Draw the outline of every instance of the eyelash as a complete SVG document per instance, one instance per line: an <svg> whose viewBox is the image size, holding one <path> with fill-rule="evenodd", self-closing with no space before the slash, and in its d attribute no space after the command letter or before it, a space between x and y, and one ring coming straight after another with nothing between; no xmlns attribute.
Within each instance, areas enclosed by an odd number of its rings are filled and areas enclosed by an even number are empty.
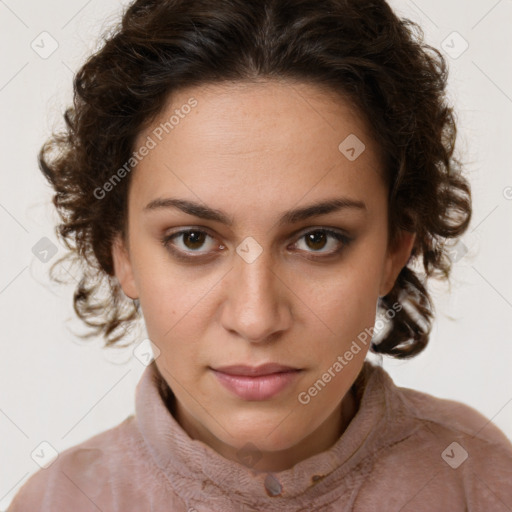
<svg viewBox="0 0 512 512"><path fill-rule="evenodd" d="M205 234L211 238L215 238L206 231L198 228L188 228L190 229L183 230L167 235L162 238L161 242L165 249L169 252L176 258L183 261L187 261L191 262L208 256L209 255L202 254L198 256L192 256L180 250L176 250L170 246L174 245L170 242L174 239L189 233ZM322 233L330 236L342 243L341 247L333 251L326 253L318 253L323 255L321 256L306 257L308 259L317 260L324 259L338 255L352 242L352 239L343 233L326 228L317 228L303 233L298 239L298 241L313 233ZM315 252L310 253L315 255Z"/></svg>

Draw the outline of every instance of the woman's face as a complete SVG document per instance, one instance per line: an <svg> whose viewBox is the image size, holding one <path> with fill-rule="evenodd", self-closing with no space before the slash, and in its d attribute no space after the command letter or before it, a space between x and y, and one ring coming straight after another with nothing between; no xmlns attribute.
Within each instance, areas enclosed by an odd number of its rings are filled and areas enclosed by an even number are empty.
<svg viewBox="0 0 512 512"><path fill-rule="evenodd" d="M409 255L414 238L407 234L393 250L387 246L387 191L377 150L362 119L342 100L311 85L269 81L256 84L220 84L190 88L176 93L159 117L139 135L134 148L142 156L131 177L127 242L113 245L116 274L127 296L139 299L149 337L160 351L155 363L177 398L176 418L191 437L202 440L234 461L253 449L261 467L286 467L329 446L340 436L342 400L361 369L371 339L361 334L374 326L378 297L388 293ZM232 365L256 367L270 362L299 370L267 377L230 377L215 370Z"/></svg>

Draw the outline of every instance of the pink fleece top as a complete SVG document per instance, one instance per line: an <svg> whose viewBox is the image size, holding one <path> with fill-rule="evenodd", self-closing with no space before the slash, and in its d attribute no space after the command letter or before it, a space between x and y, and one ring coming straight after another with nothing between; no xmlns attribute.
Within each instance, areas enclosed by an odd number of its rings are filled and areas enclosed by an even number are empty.
<svg viewBox="0 0 512 512"><path fill-rule="evenodd" d="M331 448L298 463L291 468L277 473L258 472L241 463L226 459L201 441L192 439L176 421L163 395L159 373L153 361L145 370L136 388L135 413L118 425L60 453L54 463L31 476L15 497L8 512L236 512L262 511L267 512L381 512L385 511L402 512L512 512L512 444L498 428L475 410L458 402L439 399L411 389L397 387L385 370L366 361L354 385L358 410L345 431Z"/></svg>

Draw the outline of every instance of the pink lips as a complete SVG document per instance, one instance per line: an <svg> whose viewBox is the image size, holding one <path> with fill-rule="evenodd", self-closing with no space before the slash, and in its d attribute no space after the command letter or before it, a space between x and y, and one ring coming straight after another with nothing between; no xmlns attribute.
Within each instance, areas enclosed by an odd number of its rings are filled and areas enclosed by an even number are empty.
<svg viewBox="0 0 512 512"><path fill-rule="evenodd" d="M276 395L283 390L297 378L301 370L281 365L271 363L257 367L253 367L242 365L230 366L212 369L219 382L228 390L244 400L260 401L269 399Z"/></svg>

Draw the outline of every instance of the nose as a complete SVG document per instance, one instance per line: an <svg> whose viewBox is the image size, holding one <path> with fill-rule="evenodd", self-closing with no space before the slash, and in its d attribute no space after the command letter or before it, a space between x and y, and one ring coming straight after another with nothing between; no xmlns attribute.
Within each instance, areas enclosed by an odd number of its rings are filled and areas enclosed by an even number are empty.
<svg viewBox="0 0 512 512"><path fill-rule="evenodd" d="M288 329L291 325L292 317L291 304L288 299L293 295L285 283L284 277L277 273L272 262L272 258L263 251L254 262L249 263L242 258L237 256L235 259L233 268L226 277L224 302L221 317L224 328L244 339L253 343L266 343Z"/></svg>

